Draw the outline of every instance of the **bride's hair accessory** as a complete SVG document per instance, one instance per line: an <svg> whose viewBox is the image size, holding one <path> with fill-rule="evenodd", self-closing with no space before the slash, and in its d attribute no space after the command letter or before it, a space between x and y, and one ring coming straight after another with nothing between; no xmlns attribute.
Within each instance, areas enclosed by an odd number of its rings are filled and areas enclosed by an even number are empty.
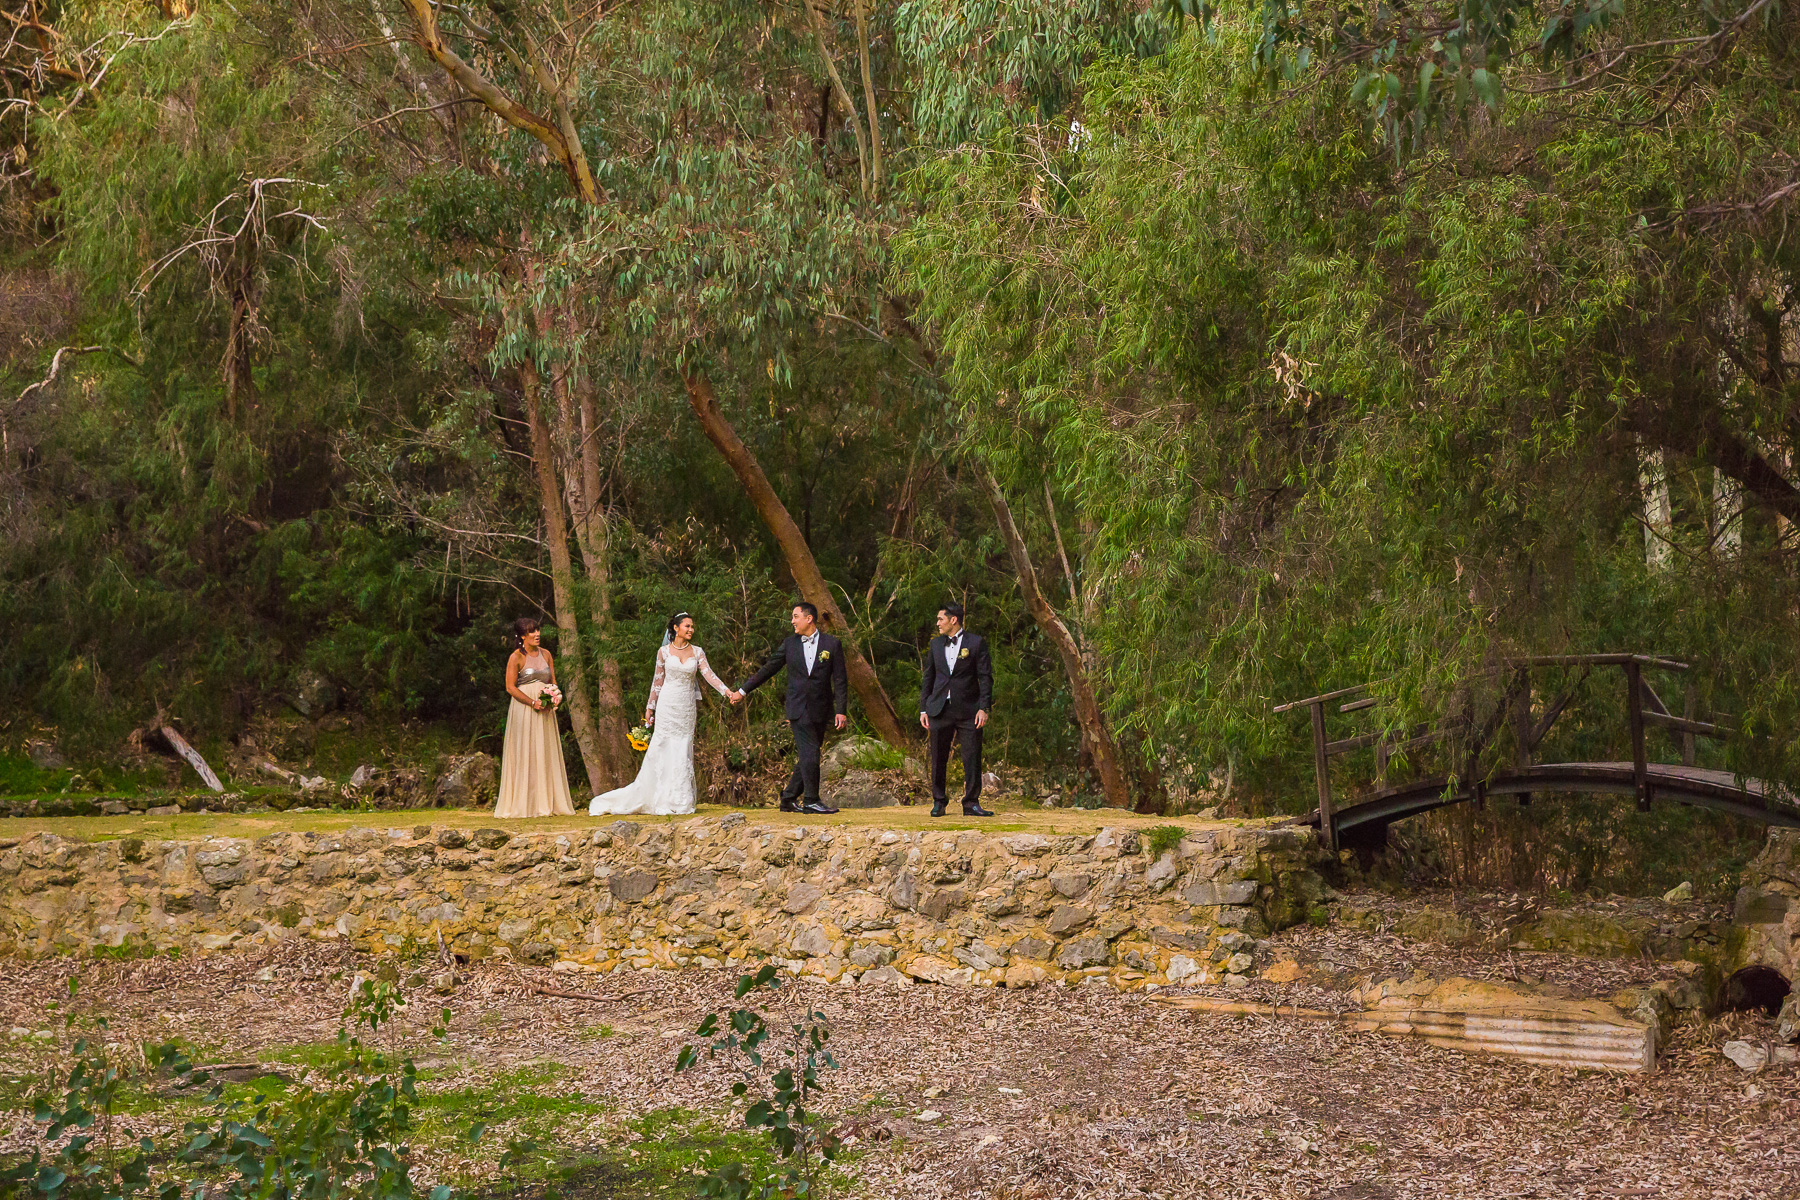
<svg viewBox="0 0 1800 1200"><path fill-rule="evenodd" d="M683 619L691 619L691 614L685 611L675 613L666 625L661 644L666 647L672 640L676 628Z"/></svg>

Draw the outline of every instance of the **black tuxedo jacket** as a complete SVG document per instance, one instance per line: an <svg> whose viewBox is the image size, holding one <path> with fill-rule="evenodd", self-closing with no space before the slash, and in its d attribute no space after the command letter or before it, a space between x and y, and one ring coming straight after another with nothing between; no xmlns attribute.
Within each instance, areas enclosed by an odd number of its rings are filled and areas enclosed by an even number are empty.
<svg viewBox="0 0 1800 1200"><path fill-rule="evenodd" d="M985 637L966 631L962 632L960 654L953 670L946 667L945 648L949 639L939 635L933 639L925 657L919 708L930 717L944 717L951 720L970 720L979 711L992 712L992 668Z"/></svg>
<svg viewBox="0 0 1800 1200"><path fill-rule="evenodd" d="M760 668L737 689L747 694L759 687L785 668L787 672L787 690L784 708L788 719L821 724L829 722L834 715L847 713L847 674L842 644L836 637L820 631L813 670L808 674L801 637L792 633L770 655Z"/></svg>

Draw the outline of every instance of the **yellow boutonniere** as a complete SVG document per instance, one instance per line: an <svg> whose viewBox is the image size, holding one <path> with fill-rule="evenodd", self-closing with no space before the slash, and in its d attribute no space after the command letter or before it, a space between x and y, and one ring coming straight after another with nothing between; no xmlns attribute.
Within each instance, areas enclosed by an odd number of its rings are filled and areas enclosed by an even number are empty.
<svg viewBox="0 0 1800 1200"><path fill-rule="evenodd" d="M965 647L960 650L959 658L968 658L970 651Z"/></svg>
<svg viewBox="0 0 1800 1200"><path fill-rule="evenodd" d="M820 653L820 661L828 660L831 656L831 652L829 650L825 650Z"/></svg>

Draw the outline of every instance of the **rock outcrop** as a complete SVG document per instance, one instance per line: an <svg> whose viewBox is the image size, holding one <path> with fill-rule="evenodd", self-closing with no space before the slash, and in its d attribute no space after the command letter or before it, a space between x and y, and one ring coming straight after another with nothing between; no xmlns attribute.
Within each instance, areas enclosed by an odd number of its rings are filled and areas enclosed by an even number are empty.
<svg viewBox="0 0 1800 1200"><path fill-rule="evenodd" d="M1736 895L1733 912L1733 924L1743 931L1744 943L1733 965L1764 965L1781 973L1791 984L1800 983L1800 830L1771 828L1764 849L1744 871L1745 882Z"/></svg>
<svg viewBox="0 0 1800 1200"><path fill-rule="evenodd" d="M567 962L569 969L730 967L765 959L823 979L1020 986L1106 974L1121 986L1216 981L1242 968L1243 948L1254 938L1307 917L1323 893L1316 840L1300 829L1218 825L1195 829L1174 849L1151 861L1135 832L1115 827L1084 836L757 824L735 813L666 825L619 821L584 832L520 833L439 825L180 842L128 838L86 844L50 835L0 838L0 951L16 955L203 953L296 937L346 941L370 952L396 953L445 941L456 954Z"/></svg>

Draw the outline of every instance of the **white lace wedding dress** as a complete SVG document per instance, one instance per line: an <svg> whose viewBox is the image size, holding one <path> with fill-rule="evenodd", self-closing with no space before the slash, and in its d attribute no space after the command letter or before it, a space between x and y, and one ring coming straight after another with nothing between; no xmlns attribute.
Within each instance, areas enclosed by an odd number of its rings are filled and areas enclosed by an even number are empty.
<svg viewBox="0 0 1800 1200"><path fill-rule="evenodd" d="M695 785L692 753L701 677L723 696L731 691L711 670L703 650L695 645L685 663L667 644L658 650L656 670L647 706L655 715L652 736L636 779L629 785L592 798L589 815L622 814L667 815L695 812Z"/></svg>

